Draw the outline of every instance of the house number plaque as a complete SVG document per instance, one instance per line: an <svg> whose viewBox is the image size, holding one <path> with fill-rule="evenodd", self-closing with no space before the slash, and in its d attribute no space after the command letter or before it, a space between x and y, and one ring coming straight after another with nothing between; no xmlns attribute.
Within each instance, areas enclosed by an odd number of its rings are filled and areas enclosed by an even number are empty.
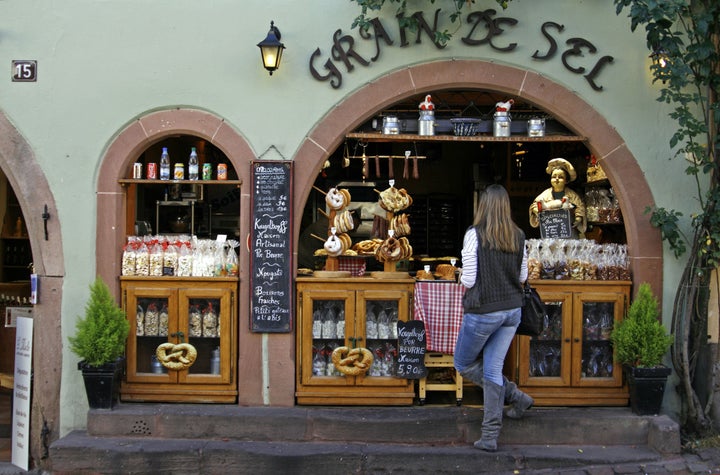
<svg viewBox="0 0 720 475"><path fill-rule="evenodd" d="M12 82L36 82L37 78L37 60L12 60Z"/></svg>

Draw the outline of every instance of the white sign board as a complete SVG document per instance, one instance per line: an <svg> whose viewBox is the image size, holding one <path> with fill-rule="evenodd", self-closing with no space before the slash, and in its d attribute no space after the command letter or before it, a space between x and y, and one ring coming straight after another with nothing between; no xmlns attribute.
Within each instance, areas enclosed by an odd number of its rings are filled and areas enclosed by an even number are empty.
<svg viewBox="0 0 720 475"><path fill-rule="evenodd" d="M12 450L11 463L27 471L29 462L30 428L30 409L32 362L33 322L32 318L18 317L17 322L15 353L14 388L12 427Z"/></svg>

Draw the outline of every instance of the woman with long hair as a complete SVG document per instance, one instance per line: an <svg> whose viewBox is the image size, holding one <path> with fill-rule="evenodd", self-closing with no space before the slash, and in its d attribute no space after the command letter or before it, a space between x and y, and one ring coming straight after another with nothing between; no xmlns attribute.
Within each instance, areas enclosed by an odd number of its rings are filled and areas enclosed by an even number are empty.
<svg viewBox="0 0 720 475"><path fill-rule="evenodd" d="M483 388L484 410L481 438L473 444L476 448L493 452L497 450L497 441L502 425L504 403L508 402L511 406L505 414L509 418L519 418L534 402L531 397L518 389L517 385L503 376L502 371L504 360L520 320L523 297L522 283L527 279L527 257L525 247L525 233L512 221L509 195L503 186L493 184L486 188L479 200L473 225L466 232L463 243L461 283L467 288L463 298L464 314L454 353L454 366L462 376Z"/></svg>

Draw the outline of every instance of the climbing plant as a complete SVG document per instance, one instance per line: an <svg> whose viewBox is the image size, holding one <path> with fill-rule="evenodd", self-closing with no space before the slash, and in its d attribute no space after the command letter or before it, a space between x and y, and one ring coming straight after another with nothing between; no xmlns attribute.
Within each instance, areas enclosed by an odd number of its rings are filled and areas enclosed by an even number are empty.
<svg viewBox="0 0 720 475"><path fill-rule="evenodd" d="M658 61L651 66L654 80L660 87L658 100L671 106L670 117L676 121L677 127L669 142L674 155L666 158L684 160L689 158L686 173L693 178L698 209L686 224L682 212L661 207L647 207L651 222L657 228L677 258L690 251L679 283L673 304L672 327L674 341L671 351L673 365L679 378L678 392L681 402L681 425L685 433L703 436L713 431L711 413L715 373L703 366L703 361L716 364L718 357L707 343L711 275L720 262L720 189L718 185L718 125L720 121L720 106L717 99L720 85L720 3L716 0L613 0L617 15L627 13L632 31L644 27L648 49ZM395 13L401 26L413 31L418 28L417 16L407 15L409 2L417 9L422 4L434 4L435 0L352 0L361 7L361 14L353 21L353 27L366 28L370 21L366 16L372 11L379 11L386 3L395 6ZM459 22L463 8L472 8L475 0L451 0L454 8L449 17L452 23ZM435 32L437 42L446 43L453 35L447 30ZM504 10L511 0L495 0Z"/></svg>
<svg viewBox="0 0 720 475"><path fill-rule="evenodd" d="M703 436L713 432L711 412L715 372L703 366L704 359L714 365L719 355L709 353L711 347L707 344L710 276L720 261L720 190L718 186L718 125L720 121L720 106L717 100L720 78L719 70L720 4L715 0L614 0L617 14L628 12L632 32L642 26L645 30L647 46L657 60L652 67L655 82L661 85L658 101L673 106L670 116L677 121L677 129L670 139L675 159L688 159L686 173L694 178L696 196L699 211L691 216L690 232L682 232L682 213L675 210L656 207L647 209L651 214L651 223L658 228L677 257L691 250L678 286L673 307L672 327L674 342L671 352L673 364L680 380L678 388L682 404L681 423L685 433Z"/></svg>

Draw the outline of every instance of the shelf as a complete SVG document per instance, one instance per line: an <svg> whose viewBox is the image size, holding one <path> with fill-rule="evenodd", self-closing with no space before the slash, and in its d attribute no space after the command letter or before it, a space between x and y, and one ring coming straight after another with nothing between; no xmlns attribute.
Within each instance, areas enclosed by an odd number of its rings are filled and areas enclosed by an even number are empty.
<svg viewBox="0 0 720 475"><path fill-rule="evenodd" d="M234 185L238 186L242 185L242 180L170 180L148 179L119 179L118 183L123 186L133 184L160 185L176 184L197 185Z"/></svg>
<svg viewBox="0 0 720 475"><path fill-rule="evenodd" d="M346 138L357 139L369 142L488 142L509 143L522 142L583 142L587 140L587 137L577 136L555 135L540 137L531 137L519 135L507 137L497 137L484 135L468 136L441 135L427 136L422 136L414 134L383 134L379 132L354 132L346 134Z"/></svg>

